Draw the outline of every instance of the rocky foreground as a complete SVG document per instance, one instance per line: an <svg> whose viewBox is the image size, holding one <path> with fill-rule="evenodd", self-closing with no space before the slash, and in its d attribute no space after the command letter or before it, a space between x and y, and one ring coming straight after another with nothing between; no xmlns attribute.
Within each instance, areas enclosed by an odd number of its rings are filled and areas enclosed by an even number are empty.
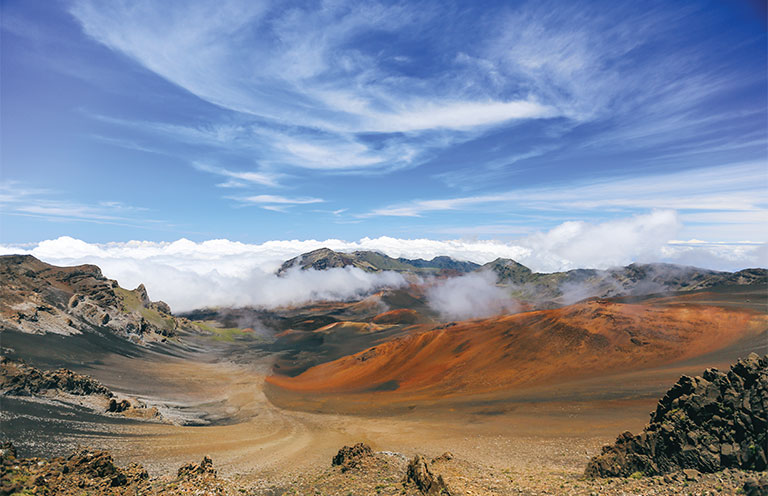
<svg viewBox="0 0 768 496"><path fill-rule="evenodd" d="M663 476L596 479L583 477L578 479L548 475L537 477L514 473L483 473L481 468L455 458L449 452L430 461L418 454L410 459L399 453L373 451L369 446L362 444L342 448L323 473L295 480L289 487L275 487L266 481L243 483L220 477L210 458L206 457L199 463L190 463L179 468L176 474L152 479L141 465L118 466L108 452L85 449L77 450L68 457L46 458L19 458L13 445L6 443L0 449L0 496L29 494L72 496L95 495L131 496L140 495L215 495L288 496L311 495L346 496L430 496L506 494L628 495L733 495L762 496L768 493L768 478L762 473L727 469L713 474L702 474L693 470L674 472Z"/></svg>
<svg viewBox="0 0 768 496"><path fill-rule="evenodd" d="M108 452L80 448L65 458L23 458L9 442L0 448L0 494L87 495L237 495L268 496L330 495L383 495L396 496L556 494L591 495L704 495L727 494L768 495L768 476L765 471L768 358L753 354L733 365L728 373L708 369L701 377L682 377L660 401L648 427L639 436L625 434L591 461L585 473L510 467L501 471L449 453L429 459L421 454L376 451L364 443L343 447L325 466L278 481L220 477L210 458L181 467L175 474L152 479L141 465L119 466ZM104 393L103 385L70 371L42 372L26 365L3 361L7 368L15 370L5 388L21 394L68 390L72 393Z"/></svg>
<svg viewBox="0 0 768 496"><path fill-rule="evenodd" d="M748 358L740 360L726 373L708 368L701 377L682 376L659 402L649 424L641 434L634 436L628 432L621 434L614 445L604 447L602 454L592 459L586 470L586 476L605 476L657 475L684 469L713 473L730 467L764 472L768 466L768 356L761 357L753 353Z"/></svg>

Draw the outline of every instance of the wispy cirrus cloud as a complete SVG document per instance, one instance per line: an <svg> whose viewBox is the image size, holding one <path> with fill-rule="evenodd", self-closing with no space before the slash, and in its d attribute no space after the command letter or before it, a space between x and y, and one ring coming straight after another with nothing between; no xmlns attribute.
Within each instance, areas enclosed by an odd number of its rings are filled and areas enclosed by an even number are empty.
<svg viewBox="0 0 768 496"><path fill-rule="evenodd" d="M322 203L326 201L320 198L306 197L289 197L277 195L252 195L250 196L238 196L228 197L232 200L243 206L253 205L261 207L263 209L278 212L287 212L289 207L300 205L306 205Z"/></svg>
<svg viewBox="0 0 768 496"><path fill-rule="evenodd" d="M244 187L250 184L254 184L266 186L277 186L279 175L269 173L245 171L233 171L225 168L213 166L198 162L192 163L195 169L205 172L222 176L229 179L226 182L217 184L217 186L224 187Z"/></svg>
<svg viewBox="0 0 768 496"><path fill-rule="evenodd" d="M575 213L588 213L608 210L645 211L652 209L668 209L680 211L683 218L690 222L703 222L710 226L717 224L738 224L742 230L747 225L753 226L756 233L763 231L768 214L764 194L768 187L768 176L765 162L750 162L715 167L632 177L618 177L541 187L521 188L498 193L439 199L419 200L377 208L360 216L365 217L383 216L418 217L442 211L496 211L500 209L515 211L541 211Z"/></svg>
<svg viewBox="0 0 768 496"><path fill-rule="evenodd" d="M666 35L686 14L686 9L651 8L646 11L578 5L495 8L493 18L479 15L471 21L483 26L481 37L455 25L438 23L451 7L427 2L418 6L338 2L285 8L278 3L229 0L223 3L192 2L177 10L174 5L145 1L105 4L84 0L77 0L70 9L88 34L103 44L130 57L167 80L220 107L260 119L261 129L228 128L222 136L215 128L199 132L215 142L249 133L247 140L266 141L274 145L268 160L280 165L327 169L391 167L393 162L407 162L430 147L428 142L409 143L407 135L450 131L455 142L471 139L484 130L517 121L560 117L583 123L620 111L643 109L679 110L732 82L692 73L699 54L691 53L684 65L675 52L675 64L658 53L652 62L637 55L656 35ZM424 51L415 55L405 50L418 26L441 26L420 39ZM386 147L374 147L357 137L361 133L394 135ZM441 64L420 71L420 67L431 54L441 53ZM632 23L615 23L618 14L633 18ZM313 130L322 130L326 135L320 138Z"/></svg>
<svg viewBox="0 0 768 496"><path fill-rule="evenodd" d="M284 204L297 205L321 203L325 200L318 198L301 197L293 198L275 195L255 195L253 196L237 197L233 198L243 203L258 204Z"/></svg>
<svg viewBox="0 0 768 496"><path fill-rule="evenodd" d="M536 168L552 150L612 153L630 148L682 162L719 147L754 153L765 140L765 131L755 134L754 124L765 113L736 121L732 109L711 106L710 102L761 81L728 67L726 60L711 64L712 46L684 43L680 26L704 20L691 5L648 4L642 8L626 4L573 2L567 5L541 2L473 10L442 2L422 2L417 6L376 2L297 3L288 8L278 2L198 1L179 6L143 0L105 4L91 0L74 0L70 10L86 34L188 92L225 110L222 118L196 124L132 123L146 131L189 144L242 155L254 161L251 180L228 176L218 187L278 186L278 174L351 173L389 172L431 163L440 152L503 130L511 138L477 152L465 163L433 167L431 173L450 188L482 190L510 177L520 166ZM531 139L515 139L515 129L533 121L543 125ZM724 137L710 131L726 124L740 131ZM588 123L596 126L587 137L569 138ZM427 211L441 205L424 203L416 210ZM410 209L389 209L392 214L409 215ZM463 11L461 23L445 22ZM130 120L107 118L120 125L131 125Z"/></svg>
<svg viewBox="0 0 768 496"><path fill-rule="evenodd" d="M5 215L32 217L57 222L68 221L118 225L151 229L167 227L167 222L146 217L148 209L110 200L101 201L93 203L84 203L60 198L60 194L52 190L35 188L29 188L17 181L2 181L0 185L0 206Z"/></svg>

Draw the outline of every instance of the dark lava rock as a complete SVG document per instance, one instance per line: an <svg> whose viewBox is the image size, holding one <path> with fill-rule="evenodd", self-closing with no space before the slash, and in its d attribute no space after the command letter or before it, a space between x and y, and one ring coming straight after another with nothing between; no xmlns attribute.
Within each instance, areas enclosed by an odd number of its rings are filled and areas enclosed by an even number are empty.
<svg viewBox="0 0 768 496"><path fill-rule="evenodd" d="M92 479L98 479L103 481L101 485L108 485L112 487L123 486L139 481L148 479L148 473L138 465L134 464L130 465L127 469L122 469L116 466L112 457L107 451L93 451L85 449L70 455L62 469L62 473L69 474L86 476Z"/></svg>
<svg viewBox="0 0 768 496"><path fill-rule="evenodd" d="M405 483L413 483L423 494L428 496L451 495L441 475L435 476L431 471L425 458L421 455L416 455L409 463L406 472Z"/></svg>
<svg viewBox="0 0 768 496"><path fill-rule="evenodd" d="M601 453L590 461L584 474L589 477L628 476L638 471L650 476L685 469L693 469L706 473L732 468L761 471L768 468L768 355L762 358L752 352L747 358L737 361L727 373L708 368L701 377L682 376L659 402L649 424L641 434L634 436L628 432L621 434L614 445L604 447Z"/></svg>
<svg viewBox="0 0 768 496"><path fill-rule="evenodd" d="M107 451L95 451L87 449L81 449L68 457L44 458L28 458L4 457L0 459L0 495L25 494L76 496L96 494L105 494L124 496L139 494L149 494L149 477L147 471L137 464L131 464L124 469L115 465L112 457Z"/></svg>
<svg viewBox="0 0 768 496"><path fill-rule="evenodd" d="M114 399L110 399L108 407L106 412L118 413L123 412L129 409L132 405L128 400L124 400L118 401Z"/></svg>
<svg viewBox="0 0 768 496"><path fill-rule="evenodd" d="M343 446L334 457L332 461L332 465L341 467L342 472L361 467L369 457L373 457L373 450L366 444L362 443L358 443L353 446Z"/></svg>
<svg viewBox="0 0 768 496"><path fill-rule="evenodd" d="M78 374L68 369L61 369L54 371L41 371L20 360L16 361L3 356L0 360L0 389L4 394L22 396L36 395L48 390L56 390L75 395L101 395L112 397L112 393L108 388L89 376Z"/></svg>
<svg viewBox="0 0 768 496"><path fill-rule="evenodd" d="M4 441L0 446L0 460L3 460L17 457L17 451L14 445L9 441Z"/></svg>
<svg viewBox="0 0 768 496"><path fill-rule="evenodd" d="M751 478L747 480L744 484L742 488L743 493L747 496L768 496L768 476L763 476L759 478Z"/></svg>
<svg viewBox="0 0 768 496"><path fill-rule="evenodd" d="M213 463L211 458L205 455L200 464L191 463L180 467L177 474L178 478L191 478L205 476L216 477L217 473L216 469L213 468Z"/></svg>

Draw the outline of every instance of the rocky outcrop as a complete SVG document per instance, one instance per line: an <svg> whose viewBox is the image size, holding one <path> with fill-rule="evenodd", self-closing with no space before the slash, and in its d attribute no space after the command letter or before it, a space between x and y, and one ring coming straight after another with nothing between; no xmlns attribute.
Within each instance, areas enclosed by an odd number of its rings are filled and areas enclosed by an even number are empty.
<svg viewBox="0 0 768 496"><path fill-rule="evenodd" d="M217 477L217 471L213 467L213 462L211 458L205 455L200 464L191 463L180 467L177 473L177 477L181 479L187 479L201 477Z"/></svg>
<svg viewBox="0 0 768 496"><path fill-rule="evenodd" d="M246 489L226 480L217 477L210 458L206 457L201 464L191 464L181 468L176 480L158 479L150 481L147 471L140 465L132 463L124 467L116 465L110 452L90 449L81 449L66 457L44 458L18 458L12 443L4 443L0 449L0 496L15 494L33 495L79 496L88 495L130 496L140 495L175 496L183 494L230 495L247 493Z"/></svg>
<svg viewBox="0 0 768 496"><path fill-rule="evenodd" d="M66 474L81 475L89 478L103 481L101 485L118 486L124 486L134 482L148 479L148 472L138 465L131 465L125 469L121 469L115 465L111 454L105 451L92 451L88 449L84 449L70 455L67 459L62 472Z"/></svg>
<svg viewBox="0 0 768 496"><path fill-rule="evenodd" d="M137 494L148 489L148 473L140 465L132 464L124 468L116 466L112 457L108 452L82 449L65 458L41 459L37 458L19 459L12 444L5 443L2 457L0 459L0 494L59 494L63 495L88 494L118 494L122 495Z"/></svg>
<svg viewBox="0 0 768 496"><path fill-rule="evenodd" d="M43 371L29 365L21 360L12 360L4 356L0 356L0 395L19 396L31 396L54 395L61 401L88 407L100 413L112 413L139 419L154 420L163 420L156 407L149 407L138 399L117 399L111 390L93 378L64 368L52 371Z"/></svg>
<svg viewBox="0 0 768 496"><path fill-rule="evenodd" d="M366 444L362 443L358 443L352 446L346 446L342 447L332 460L332 466L340 466L342 472L363 467L373 456L373 450Z"/></svg>
<svg viewBox="0 0 768 496"><path fill-rule="evenodd" d="M110 400L106 411L110 413L120 413L126 411L132 407L131 403L127 400L117 400L113 398Z"/></svg>
<svg viewBox="0 0 768 496"><path fill-rule="evenodd" d="M450 496L451 494L441 475L434 475L430 469L429 465L425 458L421 455L416 455L409 463L407 468L404 482L407 484L411 483L415 485L421 493L427 496Z"/></svg>
<svg viewBox="0 0 768 496"><path fill-rule="evenodd" d="M40 394L46 391L53 390L81 396L88 395L101 395L112 398L113 394L108 388L89 376L78 374L68 369L60 369L53 371L42 371L29 365L22 361L15 361L3 356L0 360L0 390L3 394L19 396L28 396Z"/></svg>
<svg viewBox="0 0 768 496"><path fill-rule="evenodd" d="M682 376L659 402L649 424L641 434L634 436L628 432L621 434L614 445L604 447L601 454L589 461L585 474L592 477L628 476L638 472L648 475L661 474L680 469L693 469L703 472L713 472L728 468L737 468L760 471L768 468L768 356L760 357L754 353L736 362L727 373L708 368L701 377Z"/></svg>
<svg viewBox="0 0 768 496"><path fill-rule="evenodd" d="M197 329L189 320L172 316L169 306L162 301L154 302L150 300L145 287L141 285L132 291L120 287L116 281L105 278L98 267L89 264L71 267L59 267L47 264L27 255L0 256L0 329L10 329L30 333L55 333L67 335L76 334L95 328L105 328L113 331L117 334L139 342L150 340L161 340L175 335L180 328Z"/></svg>

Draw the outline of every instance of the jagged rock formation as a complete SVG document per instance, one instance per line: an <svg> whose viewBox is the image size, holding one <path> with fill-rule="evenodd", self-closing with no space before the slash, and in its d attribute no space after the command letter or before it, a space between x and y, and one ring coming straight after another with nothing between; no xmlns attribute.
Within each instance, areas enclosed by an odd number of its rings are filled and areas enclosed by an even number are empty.
<svg viewBox="0 0 768 496"><path fill-rule="evenodd" d="M114 395L108 388L89 376L78 374L68 369L59 369L55 371L42 371L28 365L24 362L11 360L4 356L0 360L0 391L4 394L19 396L27 396L36 395L49 390L54 390L76 395L102 395L110 398Z"/></svg>
<svg viewBox="0 0 768 496"><path fill-rule="evenodd" d="M425 496L442 496L440 495L450 496L451 494L441 475L434 475L430 469L427 460L421 455L416 455L409 463L406 470L405 483L413 483Z"/></svg>
<svg viewBox="0 0 768 496"><path fill-rule="evenodd" d="M135 418L158 419L162 417L156 407L150 407L136 399L131 400L116 398L111 390L90 376L79 374L71 370L62 368L54 371L42 371L29 365L21 360L12 360L4 356L0 356L0 395L19 396L39 396L53 394L65 402L81 404L81 400L72 397L91 397L95 400L84 402L87 406L101 413L117 413Z"/></svg>
<svg viewBox="0 0 768 496"><path fill-rule="evenodd" d="M106 411L110 413L120 413L126 411L132 407L131 403L127 400L121 400L119 401L113 398L114 399L110 399L108 406Z"/></svg>
<svg viewBox="0 0 768 496"><path fill-rule="evenodd" d="M0 448L0 495L23 494L33 494L66 496L99 495L122 496L134 496L138 494L166 495L199 494L233 495L246 493L245 489L231 482L217 478L210 458L205 457L201 464L190 464L179 469L179 476L174 480L150 480L147 471L140 465L132 463L125 467L117 466L109 452L89 449L80 449L67 457L45 458L19 458L13 445L7 441Z"/></svg>
<svg viewBox="0 0 768 496"><path fill-rule="evenodd" d="M446 256L438 256L429 261L420 259L393 258L378 252L368 251L357 251L349 253L336 252L327 248L322 248L301 255L285 262L276 273L283 276L290 268L299 267L303 270L309 269L322 270L352 266L368 272L391 271L416 273L423 274L427 273L438 274L456 274L468 272L477 269L480 265L470 262L458 261Z"/></svg>
<svg viewBox="0 0 768 496"><path fill-rule="evenodd" d="M738 360L727 373L708 368L701 377L682 376L659 402L649 424L640 435L634 436L628 432L621 434L614 445L604 447L602 453L591 460L585 472L589 477L628 476L637 472L649 475L660 474L681 469L693 469L703 472L713 472L728 468L738 468L750 470L765 470L768 466L768 355L762 358L752 352L746 359Z"/></svg>
<svg viewBox="0 0 768 496"><path fill-rule="evenodd" d="M124 468L116 466L111 455L107 451L80 450L65 458L59 457L48 460L35 458L27 459L19 459L12 444L6 442L0 460L0 494L57 494L61 495L88 494L137 494L140 488L149 489L147 471L137 464L132 464Z"/></svg>
<svg viewBox="0 0 768 496"><path fill-rule="evenodd" d="M332 466L340 466L342 472L362 467L369 458L373 457L373 450L366 444L362 443L358 443L353 446L343 446L334 457L332 461Z"/></svg>
<svg viewBox="0 0 768 496"><path fill-rule="evenodd" d="M76 334L94 328L107 328L119 335L139 341L162 339L175 335L179 328L195 328L188 320L172 316L166 302L151 302L143 285L132 291L121 288L116 281L105 278L98 267L93 265L83 265L71 267L59 267L47 264L29 255L0 256L0 330L7 329L39 334L45 333Z"/></svg>
<svg viewBox="0 0 768 496"><path fill-rule="evenodd" d="M181 479L185 479L201 477L217 477L217 471L213 467L213 462L211 458L205 455L200 464L191 463L180 467L177 473L177 477Z"/></svg>

